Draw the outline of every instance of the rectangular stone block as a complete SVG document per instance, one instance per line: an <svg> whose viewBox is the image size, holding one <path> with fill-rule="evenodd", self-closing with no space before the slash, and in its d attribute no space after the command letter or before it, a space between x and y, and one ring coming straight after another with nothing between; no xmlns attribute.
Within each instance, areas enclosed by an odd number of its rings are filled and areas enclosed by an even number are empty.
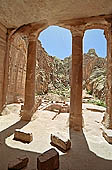
<svg viewBox="0 0 112 170"><path fill-rule="evenodd" d="M25 143L29 143L33 140L33 136L32 133L28 133L21 130L20 129L16 129L14 135L14 140L17 140Z"/></svg>
<svg viewBox="0 0 112 170"><path fill-rule="evenodd" d="M52 148L52 149L49 150L40 155L37 159L37 166L38 170L55 170L59 168L59 154L56 150Z"/></svg>
<svg viewBox="0 0 112 170"><path fill-rule="evenodd" d="M56 147L60 150L64 152L65 152L70 149L71 145L71 141L68 139L64 138L60 137L62 138L56 136L52 134L51 135L51 144Z"/></svg>
<svg viewBox="0 0 112 170"><path fill-rule="evenodd" d="M18 158L10 162L9 162L8 166L8 170L21 170L21 169L26 167L28 163L29 159L26 157L22 157L24 158Z"/></svg>

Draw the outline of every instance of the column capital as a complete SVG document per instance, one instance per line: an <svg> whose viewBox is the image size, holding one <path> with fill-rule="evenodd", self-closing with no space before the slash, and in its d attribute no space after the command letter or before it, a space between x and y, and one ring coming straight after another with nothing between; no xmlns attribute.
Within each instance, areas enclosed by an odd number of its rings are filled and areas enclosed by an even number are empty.
<svg viewBox="0 0 112 170"><path fill-rule="evenodd" d="M39 36L35 33L30 33L28 36L28 40L31 41L37 41L37 36Z"/></svg>
<svg viewBox="0 0 112 170"><path fill-rule="evenodd" d="M81 26L71 26L70 29L71 32L73 37L78 36L82 36L83 37L84 36L85 26L83 25L79 25Z"/></svg>
<svg viewBox="0 0 112 170"><path fill-rule="evenodd" d="M107 25L109 26L104 30L104 35L107 41L112 35L112 24Z"/></svg>

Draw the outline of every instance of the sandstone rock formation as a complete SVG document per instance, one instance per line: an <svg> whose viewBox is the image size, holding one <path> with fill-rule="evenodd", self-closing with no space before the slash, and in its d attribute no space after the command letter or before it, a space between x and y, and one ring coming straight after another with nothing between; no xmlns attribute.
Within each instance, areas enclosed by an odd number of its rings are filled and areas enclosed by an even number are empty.
<svg viewBox="0 0 112 170"><path fill-rule="evenodd" d="M105 100L105 92L106 88L105 90L106 82L106 59L104 58L98 57L94 49L90 49L87 54L84 54L83 65L83 88L85 88L88 92L89 93L93 95L98 98L98 99L106 101Z"/></svg>
<svg viewBox="0 0 112 170"><path fill-rule="evenodd" d="M49 85L52 78L53 68L53 64L52 66L53 60L52 56L49 56L42 47L42 46L39 40L38 39L37 46L37 54L36 69L36 89L35 89L37 94L43 94L48 92L48 85Z"/></svg>
<svg viewBox="0 0 112 170"><path fill-rule="evenodd" d="M86 89L88 92L89 93L101 100L104 100L105 102L105 93L106 69L106 59L99 57L98 56L95 51L95 49L89 49L88 53L83 55L83 89ZM70 93L71 71L71 67L72 60L71 56L69 57L67 57L63 60L53 57L54 58L53 67L53 79L51 79L52 85L50 91L57 94L62 95L66 97L70 97Z"/></svg>
<svg viewBox="0 0 112 170"><path fill-rule="evenodd" d="M49 91L57 94L60 95L67 97L70 97L70 85L69 85L70 83L69 76L70 78L69 74L71 66L70 65L71 57L67 57L63 60L60 59L56 57L53 57L53 75L51 80L52 86L49 86Z"/></svg>
<svg viewBox="0 0 112 170"><path fill-rule="evenodd" d="M63 100L65 98L70 98L71 71L72 57L67 57L63 60L60 59L56 57L49 56L42 46L39 40L37 40L37 46L36 69L36 87L35 91L36 95L40 95L48 93L58 94L59 96L63 96ZM10 47L10 51L9 56L10 54L9 67L9 77L8 86L7 103L21 102L24 101L25 84L26 74L27 50L27 42L19 35L17 35L11 42ZM102 100L105 100L105 87L106 65L106 59L97 56L95 49L90 49L87 54L84 54L83 59L83 88L85 89L91 94Z"/></svg>
<svg viewBox="0 0 112 170"><path fill-rule="evenodd" d="M26 76L26 72L27 54L27 46L24 40L20 35L16 35L14 39L12 39L9 48L9 65L8 82L8 90L7 99L7 103L21 102L24 101L25 84Z"/></svg>

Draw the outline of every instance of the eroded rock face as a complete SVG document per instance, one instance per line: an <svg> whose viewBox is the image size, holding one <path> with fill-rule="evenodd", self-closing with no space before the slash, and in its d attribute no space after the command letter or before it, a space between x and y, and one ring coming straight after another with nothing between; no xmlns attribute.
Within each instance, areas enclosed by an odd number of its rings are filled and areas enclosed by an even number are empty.
<svg viewBox="0 0 112 170"><path fill-rule="evenodd" d="M98 57L94 49L90 49L87 54L85 53L83 57L83 80L87 80L90 76L90 74L91 74L94 67L95 67L96 61L98 58Z"/></svg>
<svg viewBox="0 0 112 170"><path fill-rule="evenodd" d="M9 162L8 165L8 170L15 170L22 169L26 167L29 161L29 158L28 158L24 156L25 157L20 158L16 158L16 159Z"/></svg>
<svg viewBox="0 0 112 170"><path fill-rule="evenodd" d="M52 66L53 60L52 56L49 56L42 47L40 42L38 39L37 44L37 54L36 69L36 93L39 94L43 94L48 92L48 85L49 85L52 78L53 68L53 64Z"/></svg>
<svg viewBox="0 0 112 170"><path fill-rule="evenodd" d="M9 67L8 86L8 90L7 99L7 103L22 102L24 101L25 86L26 74L27 53L27 43L25 43L24 39L19 35L17 35L11 42L10 46L9 55ZM36 70L36 88L35 90L37 94L41 94L49 92L48 91L48 86L51 80L52 72L53 67L52 69L53 58L47 54L43 48L42 49L41 44L38 40L37 45L37 51Z"/></svg>
<svg viewBox="0 0 112 170"><path fill-rule="evenodd" d="M63 138L62 135L60 138L59 135L57 136L53 134L51 134L51 144L59 149L64 152L65 152L70 149L71 145L71 141L68 139Z"/></svg>
<svg viewBox="0 0 112 170"><path fill-rule="evenodd" d="M27 48L26 44L24 40L20 35L16 35L14 39L11 39L9 50L9 65L8 82L8 90L7 99L7 103L21 102L24 101L25 83L26 75L26 71L27 53Z"/></svg>
<svg viewBox="0 0 112 170"><path fill-rule="evenodd" d="M42 154L38 156L37 161L37 166L38 170L55 170L59 168L59 153L53 148L51 149L50 149Z"/></svg>
<svg viewBox="0 0 112 170"><path fill-rule="evenodd" d="M105 94L106 78L106 59L99 57L97 55L94 49L90 49L87 54L84 54L83 67L83 88L86 88L87 91L96 97L101 100L105 100L105 96L106 92Z"/></svg>
<svg viewBox="0 0 112 170"><path fill-rule="evenodd" d="M72 71L71 73L72 63L72 57L67 57L63 60L48 55L42 47L42 46L39 40L37 40L37 50L36 71L36 86L35 93L40 95L41 94L45 94L49 92L57 94L66 98L70 97L70 87L71 77ZM8 88L7 103L19 102L24 101L25 85L26 73L27 51L27 43L25 43L24 39L19 35L17 35L11 43L10 47L10 51L9 56L10 54L9 67L9 81ZM84 54L83 61L83 88L90 92L93 95L97 97L102 100L104 100L105 96L105 88L106 66L106 59L98 57L95 51L95 49L90 49L87 54Z"/></svg>

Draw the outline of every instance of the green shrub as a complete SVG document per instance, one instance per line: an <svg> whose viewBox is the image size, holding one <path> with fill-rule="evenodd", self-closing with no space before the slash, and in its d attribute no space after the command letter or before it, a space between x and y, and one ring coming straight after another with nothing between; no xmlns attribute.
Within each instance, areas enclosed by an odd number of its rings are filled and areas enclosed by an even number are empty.
<svg viewBox="0 0 112 170"><path fill-rule="evenodd" d="M88 89L87 94L92 95L92 91L90 89L89 91Z"/></svg>
<svg viewBox="0 0 112 170"><path fill-rule="evenodd" d="M106 107L106 105L104 101L96 100L89 100L88 103L92 103L96 105Z"/></svg>

